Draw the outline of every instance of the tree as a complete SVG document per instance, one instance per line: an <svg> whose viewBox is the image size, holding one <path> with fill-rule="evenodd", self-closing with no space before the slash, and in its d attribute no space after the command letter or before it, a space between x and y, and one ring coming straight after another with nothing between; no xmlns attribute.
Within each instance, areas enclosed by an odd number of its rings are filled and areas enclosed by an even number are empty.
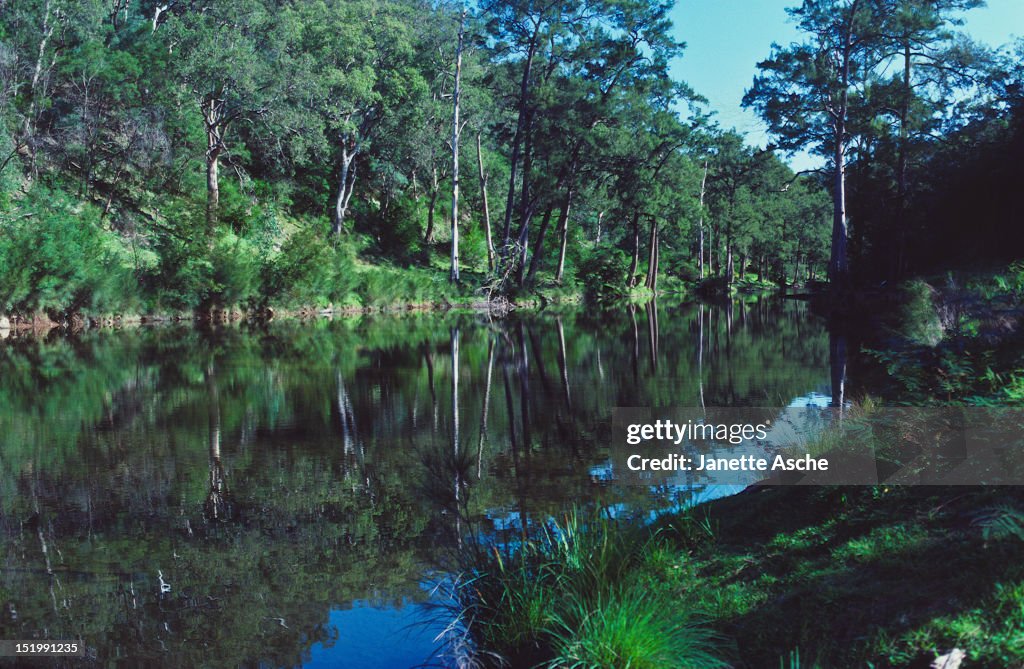
<svg viewBox="0 0 1024 669"><path fill-rule="evenodd" d="M809 148L829 158L832 175L833 223L829 275L834 290L843 290L849 282L848 233L846 187L848 152L851 140L850 124L871 75L871 65L879 47L879 30L877 6L874 0L804 0L801 6L788 11L809 40L784 48L774 44L770 58L757 65L763 74L755 78L743 101L744 106L753 108L764 118L781 148L791 151Z"/></svg>
<svg viewBox="0 0 1024 669"><path fill-rule="evenodd" d="M556 0L535 3L529 0L516 0L512 2L492 1L483 8L490 34L496 40L495 57L507 59L513 53L522 59L511 68L514 73L518 68L518 91L515 95L513 106L516 119L509 160L510 170L503 224L501 257L503 262L507 260L510 249L512 216L515 208L521 156L524 142L528 142L531 119L530 97L531 99L535 62L547 42L552 45L550 56L554 58L554 46L563 26L571 20L574 13L572 4ZM523 167L520 217L526 219L528 213L532 214L527 196L530 185L530 149L528 143Z"/></svg>
<svg viewBox="0 0 1024 669"><path fill-rule="evenodd" d="M416 16L411 5L395 1L379 2L368 0L316 0L293 5L290 20L298 27L305 77L311 87L306 96L307 113L317 117L317 152L332 154L338 166L332 203L332 233L336 236L342 231L356 183L357 160L386 126L409 108L415 109L420 98L426 94L426 82L416 66L416 47L413 31Z"/></svg>
<svg viewBox="0 0 1024 669"><path fill-rule="evenodd" d="M274 10L262 0L225 0L191 11L185 11L169 20L166 29L160 33L173 53L172 66L184 97L201 114L206 140L205 156L207 197L206 218L209 230L216 226L220 199L219 169L222 158L232 159L232 132L238 124L269 123L276 107L289 98L281 88L289 86L289 77L281 75L291 70L285 56L288 52L280 22L274 20Z"/></svg>
<svg viewBox="0 0 1024 669"><path fill-rule="evenodd" d="M895 137L882 137L891 145L892 167L896 204L889 222L889 246L892 250L889 273L894 279L906 270L907 221L913 187L910 172L918 149L929 142L935 132L940 130L946 110L975 79L977 72L975 61L985 59L974 46L957 40L950 28L962 23L957 14L982 6L985 0L884 0L884 21L880 27L882 45L877 67L882 71L895 71L888 80L883 80L875 94L875 105L881 117L890 121L889 130Z"/></svg>
<svg viewBox="0 0 1024 669"><path fill-rule="evenodd" d="M458 218L459 192L459 141L462 129L460 125L460 101L461 91L462 57L464 37L465 11L460 16L457 40L455 62L454 83L452 96L453 102L452 137L451 143L452 167L451 257L450 280L456 284L459 280L459 241Z"/></svg>

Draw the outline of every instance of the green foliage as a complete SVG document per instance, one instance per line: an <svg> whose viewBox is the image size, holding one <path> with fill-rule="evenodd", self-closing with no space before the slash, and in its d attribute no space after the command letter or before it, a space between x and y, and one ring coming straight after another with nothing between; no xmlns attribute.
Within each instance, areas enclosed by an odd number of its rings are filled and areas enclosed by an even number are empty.
<svg viewBox="0 0 1024 669"><path fill-rule="evenodd" d="M576 601L567 606L567 612L560 617L554 643L555 656L547 666L577 669L598 669L606 667L627 667L639 669L659 669L665 667L677 667L681 669L712 669L730 666L716 655L716 637L705 628L693 622L679 602L667 597L654 595L635 588L599 594L596 602Z"/></svg>
<svg viewBox="0 0 1024 669"><path fill-rule="evenodd" d="M403 198L391 203L379 213L378 218L373 227L377 248L381 254L398 262L410 262L420 254L421 232L419 210L416 202L411 198Z"/></svg>
<svg viewBox="0 0 1024 669"><path fill-rule="evenodd" d="M978 522L982 528L982 535L985 541L1006 539L1011 538L1024 543L1024 512L1010 506L1002 506L991 510L981 515Z"/></svg>
<svg viewBox="0 0 1024 669"><path fill-rule="evenodd" d="M262 298L271 305L297 306L317 304L319 300L340 293L347 293L353 282L353 264L347 252L347 247L333 249L312 226L296 231L286 239L278 253L268 258L263 273Z"/></svg>
<svg viewBox="0 0 1024 669"><path fill-rule="evenodd" d="M139 281L115 308L188 310L249 304L393 306L398 303L466 299L471 290L450 290L418 273L394 273L390 266L430 265L442 278L449 272L422 240L426 207L434 201L436 221L442 221L451 196L452 34L458 7L393 1L300 0L284 6L269 0L226 0L209 7L180 3L155 11L132 1L112 12L99 2L25 0L0 17L4 63L47 63L46 77L31 77L32 67L2 67L16 96L0 99L0 159L12 158L0 175L0 208L7 207L22 173L47 174L73 199L101 204L114 241L131 249L131 264ZM464 20L468 49L463 51L460 105L467 124L461 145L462 262L469 282L511 291L554 283L563 302L582 276L596 298L648 299L659 275L677 277L667 288L680 293L693 274L694 221L714 222L716 243L781 268L820 265L820 238L798 241L798 222L814 218L790 203L824 192L802 181L784 195L777 184L793 177L773 156L763 179L753 178L726 215L715 187L703 211L695 198L708 154L724 158L711 179L757 156L736 134L718 133L701 113L687 119L675 111L681 101L699 103L699 95L671 77L669 64L684 48L673 36L669 4L647 1L597 4L593 8L493 4L476 8ZM526 278L501 267L496 276L483 276L488 250L481 230L485 190L495 243L500 246L505 213L512 232L522 225L526 250L520 261L540 274ZM340 197L347 209L333 227L352 238L295 239L293 229L318 227ZM639 258L634 277L626 277L621 256L597 262L594 246L625 249ZM566 67L542 69L526 59L542 45L558 52ZM647 233L657 224L657 253L649 253ZM627 291L625 285L646 274L647 289ZM471 139L478 139L481 173L474 168ZM774 244L778 225L791 226L783 244ZM530 142L519 131L529 108ZM642 241L630 245L635 220ZM372 260L382 267L366 272L362 263ZM256 286L252 258L261 265ZM525 183L519 166L531 166ZM538 227L549 222L543 241Z"/></svg>
<svg viewBox="0 0 1024 669"><path fill-rule="evenodd" d="M59 192L38 186L11 213L0 217L0 310L28 314L38 311L63 316L86 310L119 309L131 304L136 294L128 253L116 236L103 229L98 210L70 199Z"/></svg>
<svg viewBox="0 0 1024 669"><path fill-rule="evenodd" d="M364 306L379 308L384 308L422 304L451 302L458 298L461 289L453 286L445 275L424 269L400 269L385 265L364 268L359 270L356 290Z"/></svg>
<svg viewBox="0 0 1024 669"><path fill-rule="evenodd" d="M149 279L158 307L178 310L238 307L255 298L259 287L260 257L255 244L226 229L219 229L208 243L201 235L198 240L184 240L172 235L163 235L157 239L158 265L150 272Z"/></svg>
<svg viewBox="0 0 1024 669"><path fill-rule="evenodd" d="M600 248L595 250L581 262L577 270L577 278L584 287L589 297L599 301L614 299L621 296L625 288L624 280L630 264L624 252L617 249L607 248Z"/></svg>
<svg viewBox="0 0 1024 669"><path fill-rule="evenodd" d="M648 592L641 581L648 569L657 569L657 542L626 525L603 516L574 510L559 523L548 524L534 537L504 554L501 550L469 548L464 557L471 578L454 589L458 615L481 650L515 662L544 662L551 667L599 668L612 666L633 667L722 667L720 640L701 625L687 601L669 597L664 591Z"/></svg>
<svg viewBox="0 0 1024 669"><path fill-rule="evenodd" d="M215 237L209 258L212 269L211 283L204 300L220 306L229 306L245 304L256 296L258 286L260 266L260 257L254 244L229 231L223 231Z"/></svg>
<svg viewBox="0 0 1024 669"><path fill-rule="evenodd" d="M779 663L779 669L825 669L818 662L810 663L802 660L799 649L798 648L791 651L786 655L780 658Z"/></svg>
<svg viewBox="0 0 1024 669"><path fill-rule="evenodd" d="M934 347L941 342L945 334L943 324L939 316L935 302L935 290L922 280L914 280L905 284L901 289L902 306L899 318L899 332L902 336L915 343Z"/></svg>

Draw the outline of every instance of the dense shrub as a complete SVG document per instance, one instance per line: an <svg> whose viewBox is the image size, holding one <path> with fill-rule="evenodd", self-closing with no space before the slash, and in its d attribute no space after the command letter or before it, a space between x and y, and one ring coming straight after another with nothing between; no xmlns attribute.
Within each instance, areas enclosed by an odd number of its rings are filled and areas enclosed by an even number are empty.
<svg viewBox="0 0 1024 669"><path fill-rule="evenodd" d="M254 243L229 231L223 231L215 238L210 254L210 260L212 267L212 280L205 299L216 306L233 306L245 304L257 297L261 265L259 251Z"/></svg>
<svg viewBox="0 0 1024 669"><path fill-rule="evenodd" d="M101 228L100 211L89 205L76 204L58 192L38 186L0 221L0 310L25 314L43 310L53 315L66 315L86 310L117 310L138 300L129 253L116 235Z"/></svg>
<svg viewBox="0 0 1024 669"><path fill-rule="evenodd" d="M163 234L157 238L156 249L159 261L145 282L155 295L157 307L183 310L238 306L255 298L259 287L260 255L255 245L230 231L221 229L208 242L202 234L193 239Z"/></svg>
<svg viewBox="0 0 1024 669"><path fill-rule="evenodd" d="M577 276L585 288L588 298L599 300L612 299L621 295L624 289L625 277L628 271L629 263L625 253L617 249L605 248L595 250L578 265Z"/></svg>
<svg viewBox="0 0 1024 669"><path fill-rule="evenodd" d="M379 219L373 227L372 234L376 242L377 249L381 254L398 261L409 261L420 253L421 234L418 209L415 200L408 198L400 198L389 203L378 213Z"/></svg>
<svg viewBox="0 0 1024 669"><path fill-rule="evenodd" d="M314 228L304 228L286 239L278 253L267 260L263 274L262 297L265 303L288 306L320 305L325 300L335 303L344 303L350 301L358 280L355 268L354 253L348 245L339 243L332 245L326 242Z"/></svg>

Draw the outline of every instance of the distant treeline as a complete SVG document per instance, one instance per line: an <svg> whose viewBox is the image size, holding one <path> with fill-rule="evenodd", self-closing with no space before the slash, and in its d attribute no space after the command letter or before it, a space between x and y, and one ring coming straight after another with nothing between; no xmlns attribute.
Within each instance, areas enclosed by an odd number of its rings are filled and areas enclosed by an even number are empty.
<svg viewBox="0 0 1024 669"><path fill-rule="evenodd" d="M736 132L720 129L699 94L669 76L669 64L684 53L668 17L673 3L638 0L455 3L406 0L0 0L0 312L101 311L457 299L480 285L504 292L550 284L615 294L710 278L795 284L848 274L869 280L941 265L1006 233L1020 208L1012 194L1021 152L1021 59L974 45L952 32L956 18L976 0L809 0L793 11L807 41L773 51L745 99L766 119L782 150L811 148L829 159L822 173L795 175L772 149L753 149ZM999 244L998 253L1013 254L1015 245Z"/></svg>

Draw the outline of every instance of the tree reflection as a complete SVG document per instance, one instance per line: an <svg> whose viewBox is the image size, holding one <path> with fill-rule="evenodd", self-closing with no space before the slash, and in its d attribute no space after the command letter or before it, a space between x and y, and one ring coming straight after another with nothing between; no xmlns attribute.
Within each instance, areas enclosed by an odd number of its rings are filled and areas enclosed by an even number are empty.
<svg viewBox="0 0 1024 669"><path fill-rule="evenodd" d="M27 639L40 634L87 639L103 663L199 665L213 656L223 666L300 664L313 644L332 640L328 612L356 601L393 602L424 599L423 575L463 539L476 534L486 542L510 542L527 534L532 525L576 503L650 505L644 489L615 489L594 481L590 472L607 458L607 422L615 406L706 406L783 402L826 386L844 349L798 305L761 302L739 309L738 328L726 306L645 306L647 344L641 342L636 307L598 314L569 312L490 321L470 315L419 316L273 325L262 331L227 327L205 333L179 328L88 334L75 339L7 340L0 344L0 555L4 563L0 636ZM646 345L650 365L639 360Z"/></svg>

